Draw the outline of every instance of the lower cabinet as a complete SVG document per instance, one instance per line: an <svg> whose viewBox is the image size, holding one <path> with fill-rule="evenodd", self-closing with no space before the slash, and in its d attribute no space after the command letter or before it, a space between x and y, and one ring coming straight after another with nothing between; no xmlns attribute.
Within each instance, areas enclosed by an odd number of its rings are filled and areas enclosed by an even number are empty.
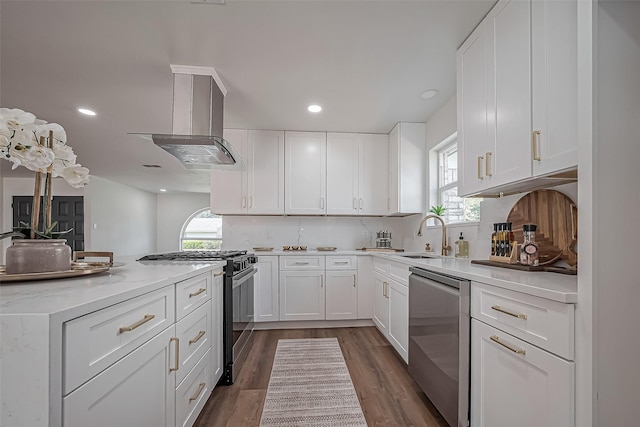
<svg viewBox="0 0 640 427"><path fill-rule="evenodd" d="M65 323L63 327L64 335L63 359L66 373L62 406L64 427L102 426L106 427L119 426L188 427L192 426L222 374L223 366L222 329L223 277L222 268L97 311ZM118 356L113 363L95 373L102 365L104 360L114 353ZM177 298L182 317L176 321L174 292L184 296ZM163 329L155 331L157 325L164 325ZM200 303L189 303L190 298ZM202 301L203 293L208 296Z"/></svg>
<svg viewBox="0 0 640 427"><path fill-rule="evenodd" d="M175 415L175 371L170 369L177 364L175 348L171 339L175 334L175 327L171 326L68 395L63 400L63 414L64 426L71 427L154 426L170 427L174 425Z"/></svg>
<svg viewBox="0 0 640 427"><path fill-rule="evenodd" d="M574 363L563 359L473 318L472 322L471 411L471 425L475 427L498 427L517 426L522 427L557 426L574 426Z"/></svg>
<svg viewBox="0 0 640 427"><path fill-rule="evenodd" d="M325 283L324 270L320 271L280 271L280 285L279 289L280 299L280 320L325 320Z"/></svg>
<svg viewBox="0 0 640 427"><path fill-rule="evenodd" d="M258 256L258 271L254 281L254 322L276 321L280 320L279 300L279 269L278 256Z"/></svg>
<svg viewBox="0 0 640 427"><path fill-rule="evenodd" d="M407 363L408 361L408 287L398 283L391 279L388 286L387 297L389 305L388 340Z"/></svg>
<svg viewBox="0 0 640 427"><path fill-rule="evenodd" d="M408 325L409 320L408 307L408 286L409 266L404 264L381 259L374 258L374 295L373 322L407 364L408 362L408 342L409 338Z"/></svg>
<svg viewBox="0 0 640 427"><path fill-rule="evenodd" d="M325 296L326 306L326 320L333 320L354 319L358 319L358 301L357 270L332 271L328 270L326 273L326 292Z"/></svg>

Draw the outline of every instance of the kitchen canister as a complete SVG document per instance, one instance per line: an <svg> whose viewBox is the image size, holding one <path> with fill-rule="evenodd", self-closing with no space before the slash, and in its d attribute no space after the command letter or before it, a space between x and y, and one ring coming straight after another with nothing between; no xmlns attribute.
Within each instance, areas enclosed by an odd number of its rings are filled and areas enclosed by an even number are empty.
<svg viewBox="0 0 640 427"><path fill-rule="evenodd" d="M6 249L6 274L20 274L50 272L65 271L71 270L71 247L66 244L66 239L18 239L13 241L13 245Z"/></svg>

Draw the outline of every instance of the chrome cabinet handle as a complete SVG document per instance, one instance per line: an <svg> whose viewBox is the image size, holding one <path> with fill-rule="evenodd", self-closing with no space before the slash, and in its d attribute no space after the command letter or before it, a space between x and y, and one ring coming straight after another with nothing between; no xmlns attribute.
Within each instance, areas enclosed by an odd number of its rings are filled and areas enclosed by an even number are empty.
<svg viewBox="0 0 640 427"><path fill-rule="evenodd" d="M390 210L391 208L390 206L391 202L391 198L387 198L387 209Z"/></svg>
<svg viewBox="0 0 640 427"><path fill-rule="evenodd" d="M252 208L253 200L252 196L249 196L248 199L248 208Z"/></svg>
<svg viewBox="0 0 640 427"><path fill-rule="evenodd" d="M353 277L353 287L356 287L356 276L355 274L351 277Z"/></svg>
<svg viewBox="0 0 640 427"><path fill-rule="evenodd" d="M349 263L348 261L335 261L334 264L336 264L345 265Z"/></svg>
<svg viewBox="0 0 640 427"><path fill-rule="evenodd" d="M310 262L296 261L295 264L298 265L308 265L309 263Z"/></svg>
<svg viewBox="0 0 640 427"><path fill-rule="evenodd" d="M175 342L175 349L176 353L175 358L175 362L174 367L169 369L169 372L177 371L179 368L179 338L175 337L171 337L169 342Z"/></svg>
<svg viewBox="0 0 640 427"><path fill-rule="evenodd" d="M383 296L388 298L388 284L387 282L383 282Z"/></svg>
<svg viewBox="0 0 640 427"><path fill-rule="evenodd" d="M539 150L538 146L539 144L539 137L542 131L538 130L534 130L532 134L532 151L533 159L538 161L542 161L541 157L538 152Z"/></svg>
<svg viewBox="0 0 640 427"><path fill-rule="evenodd" d="M244 196L242 198L241 206L242 208L246 208L247 198L248 197Z"/></svg>
<svg viewBox="0 0 640 427"><path fill-rule="evenodd" d="M189 293L188 297L190 298L198 295L206 291L206 288L200 288L195 292Z"/></svg>
<svg viewBox="0 0 640 427"><path fill-rule="evenodd" d="M142 325L150 321L155 318L155 315L147 314L148 315L144 315L143 319L140 320L128 326L122 327L119 328L119 333L121 334L125 332L132 331Z"/></svg>
<svg viewBox="0 0 640 427"><path fill-rule="evenodd" d="M206 384L204 383L200 383L198 388L195 394L190 397L189 398L189 402L194 401L192 400L197 400L200 395L205 387Z"/></svg>
<svg viewBox="0 0 640 427"><path fill-rule="evenodd" d="M193 344L199 341L206 333L206 331L201 330L196 337L193 338L189 340L189 345Z"/></svg>
<svg viewBox="0 0 640 427"><path fill-rule="evenodd" d="M490 166L491 162L492 152L486 152L485 172L486 176L493 176L493 173L489 170L491 170Z"/></svg>
<svg viewBox="0 0 640 427"><path fill-rule="evenodd" d="M492 335L494 336L490 336L490 339L500 345L517 354L524 355L527 353L524 349L520 349L513 346L500 340L498 336Z"/></svg>
<svg viewBox="0 0 640 427"><path fill-rule="evenodd" d="M324 283L324 276L322 275L320 275L321 283L320 281L321 288L323 287Z"/></svg>
<svg viewBox="0 0 640 427"><path fill-rule="evenodd" d="M324 209L325 206L323 205L325 204L324 197L321 197L320 201L321 203L320 209Z"/></svg>
<svg viewBox="0 0 640 427"><path fill-rule="evenodd" d="M484 160L484 156L478 156L477 163L477 167L478 179L483 180L484 178L481 173L482 161Z"/></svg>
<svg viewBox="0 0 640 427"><path fill-rule="evenodd" d="M362 209L363 209L363 198L360 198L359 201L359 208Z"/></svg>
<svg viewBox="0 0 640 427"><path fill-rule="evenodd" d="M494 305L490 307L492 309L499 312L506 314L510 316L522 319L527 319L527 315L522 313L515 313L510 311L503 308L498 305Z"/></svg>

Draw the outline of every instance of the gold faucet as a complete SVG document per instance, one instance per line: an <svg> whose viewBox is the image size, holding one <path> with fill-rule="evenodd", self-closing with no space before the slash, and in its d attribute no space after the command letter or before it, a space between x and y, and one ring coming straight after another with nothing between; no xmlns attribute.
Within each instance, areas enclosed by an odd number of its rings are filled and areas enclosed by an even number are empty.
<svg viewBox="0 0 640 427"><path fill-rule="evenodd" d="M417 236L422 236L422 231L424 224L428 219L432 218L437 220L441 222L442 228L442 250L441 252L442 256L447 256L448 251L452 248L447 244L446 231L446 227L443 219L437 215L431 214L426 216L421 220L418 231Z"/></svg>

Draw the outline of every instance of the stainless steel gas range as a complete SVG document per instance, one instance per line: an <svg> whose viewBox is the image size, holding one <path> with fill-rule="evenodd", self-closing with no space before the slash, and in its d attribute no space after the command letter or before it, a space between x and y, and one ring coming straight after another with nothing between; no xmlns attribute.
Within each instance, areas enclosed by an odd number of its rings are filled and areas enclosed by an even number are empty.
<svg viewBox="0 0 640 427"><path fill-rule="evenodd" d="M224 373L219 383L229 385L233 383L247 355L250 345L254 323L254 276L257 270L254 265L257 261L256 257L246 251L228 251L185 251L147 255L139 259L139 261L186 261L190 262L207 261L226 261L224 272L223 336L224 356Z"/></svg>

